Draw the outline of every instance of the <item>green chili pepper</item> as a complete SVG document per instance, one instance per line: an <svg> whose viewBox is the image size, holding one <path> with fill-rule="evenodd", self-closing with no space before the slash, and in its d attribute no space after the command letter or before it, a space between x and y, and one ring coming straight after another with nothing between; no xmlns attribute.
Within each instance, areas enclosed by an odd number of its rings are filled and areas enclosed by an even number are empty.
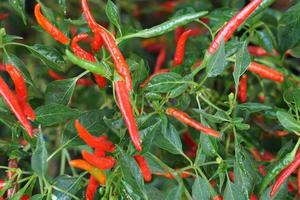
<svg viewBox="0 0 300 200"><path fill-rule="evenodd" d="M102 63L96 63L90 62L80 58L80 57L75 56L72 52L67 49L66 51L66 55L70 61L74 64L78 65L78 66L87 70L93 73L101 75L107 78L109 80L112 75L110 68Z"/></svg>
<svg viewBox="0 0 300 200"><path fill-rule="evenodd" d="M205 11L202 11L202 12L193 13L175 17L159 25L155 26L151 28L142 30L136 33L133 33L125 36L118 39L118 43L119 42L122 40L133 38L150 38L158 36L166 33L172 31L178 27L181 26L185 25L195 20L196 20L205 15L209 12Z"/></svg>
<svg viewBox="0 0 300 200"><path fill-rule="evenodd" d="M272 180L285 168L294 160L296 154L300 143L300 139L299 139L296 145L293 150L280 160L276 165L272 167L268 173L263 179L260 186L260 194L262 194L262 193Z"/></svg>

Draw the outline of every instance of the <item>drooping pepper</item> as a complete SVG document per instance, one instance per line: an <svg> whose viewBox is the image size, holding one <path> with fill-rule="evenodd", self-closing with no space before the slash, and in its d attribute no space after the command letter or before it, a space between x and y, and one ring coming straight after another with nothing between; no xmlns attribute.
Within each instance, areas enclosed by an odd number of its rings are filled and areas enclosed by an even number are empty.
<svg viewBox="0 0 300 200"><path fill-rule="evenodd" d="M114 158L109 156L101 157L94 155L84 150L82 150L82 156L87 162L96 167L102 170L105 170L110 169L115 165L116 161Z"/></svg>
<svg viewBox="0 0 300 200"><path fill-rule="evenodd" d="M145 181L148 182L150 182L152 178L151 171L149 166L146 160L143 156L139 155L135 155L134 158L139 166L140 169Z"/></svg>
<svg viewBox="0 0 300 200"><path fill-rule="evenodd" d="M35 5L34 13L37 21L42 28L47 32L56 40L65 45L67 45L70 41L70 39L65 35L49 21L48 20L48 19L43 16L41 12L41 6L39 3Z"/></svg>
<svg viewBox="0 0 300 200"><path fill-rule="evenodd" d="M141 142L141 141L138 130L135 120L133 111L129 94L128 90L126 89L126 85L125 81L121 80L122 81L117 81L114 83L115 91L120 110L124 119L124 121L127 127L133 144L138 151L142 151Z"/></svg>
<svg viewBox="0 0 300 200"><path fill-rule="evenodd" d="M262 0L253 0L245 7L226 23L224 26L218 33L211 44L208 50L208 52L213 55L220 45L223 39L224 43L226 43L231 37L239 26L243 24L246 20L256 9L262 2Z"/></svg>
<svg viewBox="0 0 300 200"><path fill-rule="evenodd" d="M98 181L92 176L90 176L87 188L86 189L86 200L94 200L94 198L95 192L96 192L99 185Z"/></svg>
<svg viewBox="0 0 300 200"><path fill-rule="evenodd" d="M182 33L179 38L177 42L176 49L173 61L173 66L181 65L183 63L185 51L186 44L187 40L191 35L192 32L193 34L193 30L192 29L188 29L188 30Z"/></svg>
<svg viewBox="0 0 300 200"><path fill-rule="evenodd" d="M221 134L217 131L203 125L199 122L193 119L186 113L182 111L175 108L167 108L166 113L171 116L175 117L175 118L183 123L196 129L204 133L205 134L218 138L222 137L221 136Z"/></svg>
<svg viewBox="0 0 300 200"><path fill-rule="evenodd" d="M247 102L247 95L248 85L247 80L248 82L248 77L246 74L242 76L239 83L238 93L238 97L241 103L243 103Z"/></svg>
<svg viewBox="0 0 300 200"><path fill-rule="evenodd" d="M157 57L155 66L154 67L154 72L156 72L160 71L162 66L164 63L166 59L166 49L163 45L162 48L161 48Z"/></svg>
<svg viewBox="0 0 300 200"><path fill-rule="evenodd" d="M282 73L270 68L266 66L255 62L251 62L250 66L249 66L248 70L258 75L262 78L264 78L272 80L276 82L282 83L284 80L284 75Z"/></svg>

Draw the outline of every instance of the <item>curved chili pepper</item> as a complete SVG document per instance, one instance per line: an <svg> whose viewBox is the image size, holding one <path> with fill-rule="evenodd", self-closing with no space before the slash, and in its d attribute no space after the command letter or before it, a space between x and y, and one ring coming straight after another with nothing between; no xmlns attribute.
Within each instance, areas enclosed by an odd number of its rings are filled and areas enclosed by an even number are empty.
<svg viewBox="0 0 300 200"><path fill-rule="evenodd" d="M173 61L173 66L181 65L183 62L185 53L185 49L187 40L191 35L192 32L193 34L193 30L192 29L188 29L188 30L181 34L178 41L177 42L176 49Z"/></svg>
<svg viewBox="0 0 300 200"><path fill-rule="evenodd" d="M281 73L264 65L255 62L251 62L250 66L249 66L248 70L258 75L262 78L270 79L271 80L281 83L284 81L284 75Z"/></svg>
<svg viewBox="0 0 300 200"><path fill-rule="evenodd" d="M158 72L161 68L166 59L166 48L163 46L160 50L158 56L156 60L156 63L154 67L154 72Z"/></svg>
<svg viewBox="0 0 300 200"><path fill-rule="evenodd" d="M91 147L96 148L99 150L109 152L113 152L115 149L115 145L109 141L107 140L107 136L103 135L99 137L96 137L90 134L86 128L80 124L79 119L75 120L75 128L76 128L80 138L85 142Z"/></svg>
<svg viewBox="0 0 300 200"><path fill-rule="evenodd" d="M38 2L35 7L34 12L36 19L39 25L47 32L56 40L65 45L67 45L70 41L70 39L66 36L57 28L46 18L42 15L41 10L41 6Z"/></svg>
<svg viewBox="0 0 300 200"><path fill-rule="evenodd" d="M125 81L116 81L114 84L115 88L115 92L120 109L129 133L133 144L138 151L142 151L141 142L137 126L135 121L132 107L129 94L127 88L126 90L126 85Z"/></svg>
<svg viewBox="0 0 300 200"><path fill-rule="evenodd" d="M96 192L99 185L98 181L92 176L90 176L87 188L86 189L86 200L94 200L95 192Z"/></svg>
<svg viewBox="0 0 300 200"><path fill-rule="evenodd" d="M84 78L80 78L77 82L78 85L86 86L90 86L94 84L93 83L91 80ZM61 80L65 79L65 78L58 74L54 71L50 69L49 71L48 69L48 72L49 76L56 80Z"/></svg>
<svg viewBox="0 0 300 200"><path fill-rule="evenodd" d="M24 114L30 118L31 120L35 120L36 116L35 112L34 111L30 105L28 104L27 99L28 93L27 95L27 90L26 86L25 81L20 71L15 67L9 64L6 64L6 70L9 74L14 83L16 95L18 98L19 103L23 110L24 110Z"/></svg>
<svg viewBox="0 0 300 200"><path fill-rule="evenodd" d="M243 75L240 80L239 85L238 92L238 96L241 103L243 103L247 102L247 95L248 85L247 80L248 82L248 77L247 75Z"/></svg>
<svg viewBox="0 0 300 200"><path fill-rule="evenodd" d="M99 34L101 37L106 47L110 53L114 62L115 67L117 71L124 80L125 80L127 89L130 91L133 89L131 77L130 73L129 68L124 57L120 51L115 40L111 34L103 27L97 23L91 13L87 3L87 0L82 0L81 2L84 15L89 26L94 34Z"/></svg>
<svg viewBox="0 0 300 200"><path fill-rule="evenodd" d="M228 40L229 40L238 27L249 17L262 2L262 0L253 0L245 7L226 23L224 27L220 30L215 38L211 44L208 50L208 52L213 55L220 45L223 40L225 44Z"/></svg>
<svg viewBox="0 0 300 200"><path fill-rule="evenodd" d="M99 184L104 186L106 183L106 177L105 173L101 170L95 167L94 167L87 162L83 160L79 159L75 160L72 160L69 162L71 166L87 171L99 182Z"/></svg>
<svg viewBox="0 0 300 200"><path fill-rule="evenodd" d="M299 151L296 156L294 160L283 170L280 173L277 177L277 178L274 184L270 193L270 197L274 197L274 196L279 189L280 187L285 181L300 165L300 151Z"/></svg>
<svg viewBox="0 0 300 200"><path fill-rule="evenodd" d="M160 69L159 71L155 72L148 77L144 82L140 84L140 87L143 88L146 86L155 75L160 74L166 73L170 72L170 69Z"/></svg>
<svg viewBox="0 0 300 200"><path fill-rule="evenodd" d="M148 182L150 182L152 178L151 171L149 166L146 160L143 156L139 155L134 155L134 158L139 166L140 169L145 181Z"/></svg>
<svg viewBox="0 0 300 200"><path fill-rule="evenodd" d="M174 34L176 44L177 43L181 35L185 32L185 28L181 26L176 28Z"/></svg>
<svg viewBox="0 0 300 200"><path fill-rule="evenodd" d="M87 52L81 48L78 44L78 42L88 38L90 36L87 34L77 34L72 40L71 44L71 48L75 55L84 59L91 62L96 62L96 59L92 53ZM95 74L93 74L96 82L100 89L101 88L105 88L106 86L106 79L103 77L99 75Z"/></svg>
<svg viewBox="0 0 300 200"><path fill-rule="evenodd" d="M30 123L26 117L24 113L22 108L17 100L17 98L14 94L10 89L3 79L0 76L0 94L3 98L6 103L10 109L21 123L31 138L33 137L32 127Z"/></svg>
<svg viewBox="0 0 300 200"><path fill-rule="evenodd" d="M221 134L217 131L203 125L199 122L193 119L186 113L182 111L175 108L167 108L166 113L171 116L175 117L175 118L183 123L196 129L204 133L205 134L215 137L220 138L221 136Z"/></svg>
<svg viewBox="0 0 300 200"><path fill-rule="evenodd" d="M116 160L114 158L109 156L101 157L96 156L84 150L82 150L82 156L87 162L96 167L102 170L112 169L111 168L115 166Z"/></svg>

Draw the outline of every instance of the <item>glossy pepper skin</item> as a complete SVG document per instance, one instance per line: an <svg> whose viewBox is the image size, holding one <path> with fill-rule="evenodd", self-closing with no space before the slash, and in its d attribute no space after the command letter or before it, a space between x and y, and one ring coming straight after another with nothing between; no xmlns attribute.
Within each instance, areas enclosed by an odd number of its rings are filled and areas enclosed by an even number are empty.
<svg viewBox="0 0 300 200"><path fill-rule="evenodd" d="M92 53L87 52L81 48L78 44L78 42L89 38L89 35L87 34L77 34L72 40L71 44L71 48L75 55L85 60L92 62L96 62L96 59ZM100 89L101 88L105 88L106 86L106 79L103 77L99 75L95 74L93 74L96 82Z"/></svg>
<svg viewBox="0 0 300 200"><path fill-rule="evenodd" d="M109 156L101 157L94 155L84 150L82 150L82 156L84 159L85 160L92 165L102 170L106 170L110 169L115 166L116 160L114 158Z"/></svg>
<svg viewBox="0 0 300 200"><path fill-rule="evenodd" d="M86 200L94 200L94 197L96 192L99 185L98 181L92 176L90 176L87 188L86 189Z"/></svg>
<svg viewBox="0 0 300 200"><path fill-rule="evenodd" d="M134 158L139 166L140 169L145 181L148 182L150 182L152 179L151 171L149 166L146 160L143 156L139 155L135 155Z"/></svg>
<svg viewBox="0 0 300 200"><path fill-rule="evenodd" d="M131 77L130 73L129 68L124 57L120 51L114 38L111 33L110 33L103 27L98 24L95 20L91 13L87 3L87 0L83 0L81 1L83 12L83 13L89 26L94 34L96 34L100 35L107 49L110 53L114 62L115 67L120 76L125 80L127 89L130 91L133 89Z"/></svg>
<svg viewBox="0 0 300 200"><path fill-rule="evenodd" d="M6 64L6 70L9 74L14 83L15 88L15 92L18 99L20 105L24 111L24 114L30 118L31 120L35 120L36 116L35 112L34 111L27 101L28 94L27 93L27 89L24 78L23 77L20 71L15 67L9 64Z"/></svg>
<svg viewBox="0 0 300 200"><path fill-rule="evenodd" d="M142 151L141 142L141 141L138 130L135 120L133 111L129 94L128 90L126 89L126 85L125 81L120 80L122 81L117 81L114 83L116 98L117 96L117 101L119 105L120 110L124 119L124 121L128 129L129 134L131 138L131 140L133 144L138 151Z"/></svg>
<svg viewBox="0 0 300 200"><path fill-rule="evenodd" d="M192 31L194 30L190 29L181 34L177 42L176 49L173 61L173 66L181 65L183 62L185 53L186 43L188 39L191 35L194 32Z"/></svg>
<svg viewBox="0 0 300 200"><path fill-rule="evenodd" d="M242 103L246 103L247 102L247 98L248 82L248 77L247 75L243 75L241 78L239 83L238 94L239 101Z"/></svg>
<svg viewBox="0 0 300 200"><path fill-rule="evenodd" d="M90 134L86 128L78 121L80 120L75 120L75 128L76 128L80 138L89 146L105 152L113 152L115 149L115 145L109 141L107 140L107 136L103 135L99 137L96 137Z"/></svg>
<svg viewBox="0 0 300 200"><path fill-rule="evenodd" d="M166 113L171 116L175 117L175 118L183 123L196 129L204 133L205 134L218 138L222 137L221 136L221 134L217 131L203 125L199 122L193 119L186 113L182 111L175 108L167 108Z"/></svg>
<svg viewBox="0 0 300 200"><path fill-rule="evenodd" d="M166 51L166 49L163 45L159 52L158 56L156 60L156 63L154 67L154 72L156 72L160 71L162 66L164 63L166 59L166 54L167 56Z"/></svg>
<svg viewBox="0 0 300 200"><path fill-rule="evenodd" d="M261 64L255 62L251 62L251 63L248 69L249 71L258 75L262 78L264 78L275 81L276 82L280 83L284 82L284 75L281 73L273 69Z"/></svg>
<svg viewBox="0 0 300 200"><path fill-rule="evenodd" d="M49 23L48 19L43 16L41 12L41 6L38 2L35 7L34 9L34 13L37 21L40 26L47 32L56 40L65 45L67 45L70 41L70 39L65 35L57 28L50 22Z"/></svg>
<svg viewBox="0 0 300 200"><path fill-rule="evenodd" d="M243 24L246 20L256 9L262 2L264 0L253 0L245 7L226 23L222 29L220 30L211 44L208 50L208 52L213 55L220 45L223 39L224 43L225 43L230 39L238 27Z"/></svg>
<svg viewBox="0 0 300 200"><path fill-rule="evenodd" d="M22 108L19 103L16 96L14 94L10 89L3 79L0 76L0 94L3 98L6 103L12 112L20 122L23 126L27 132L30 137L33 137L33 133L31 124L30 123L26 117L24 113Z"/></svg>
<svg viewBox="0 0 300 200"><path fill-rule="evenodd" d="M280 187L291 174L296 170L297 170L300 165L300 151L298 151L294 160L283 170L280 173L277 177L275 182L270 193L270 197L274 197L277 192L278 191Z"/></svg>
<svg viewBox="0 0 300 200"><path fill-rule="evenodd" d="M106 183L106 178L105 173L101 170L91 165L87 162L83 160L79 159L75 160L71 160L70 162L70 165L76 168L78 168L84 170L88 172L97 180L100 185L105 185Z"/></svg>

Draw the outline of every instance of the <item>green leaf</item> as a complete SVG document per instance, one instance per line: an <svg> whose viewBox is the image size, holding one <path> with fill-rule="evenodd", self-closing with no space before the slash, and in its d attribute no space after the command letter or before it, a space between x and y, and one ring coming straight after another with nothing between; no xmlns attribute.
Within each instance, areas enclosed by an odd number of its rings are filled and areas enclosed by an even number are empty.
<svg viewBox="0 0 300 200"><path fill-rule="evenodd" d="M163 193L158 189L153 186L149 185L144 186L146 187L147 196L148 196L150 200L160 200L165 199L165 197Z"/></svg>
<svg viewBox="0 0 300 200"><path fill-rule="evenodd" d="M213 55L209 57L209 59L206 65L206 70L208 78L209 77L215 77L221 74L224 70L226 66L225 51L224 45L224 41L222 41L218 49Z"/></svg>
<svg viewBox="0 0 300 200"><path fill-rule="evenodd" d="M65 105L69 104L73 95L76 83L76 79L74 78L72 79L67 79L54 81L49 84L46 90L45 97L45 104L53 104L53 103Z"/></svg>
<svg viewBox="0 0 300 200"><path fill-rule="evenodd" d="M192 187L192 195L193 199L209 200L210 198L209 186L206 180L199 176L197 176Z"/></svg>
<svg viewBox="0 0 300 200"><path fill-rule="evenodd" d="M167 196L165 200L182 200L182 186L180 185L178 186L176 186L169 191Z"/></svg>
<svg viewBox="0 0 300 200"><path fill-rule="evenodd" d="M280 50L282 53L294 46L299 42L300 38L299 31L300 33L300 3L297 3L297 4L293 6L287 11L285 11L278 23L278 33L277 37Z"/></svg>
<svg viewBox="0 0 300 200"><path fill-rule="evenodd" d="M249 112L250 113L254 113L264 111L273 109L272 108L272 107L268 105L257 103L245 103L243 104L239 104L237 107L238 109Z"/></svg>
<svg viewBox="0 0 300 200"><path fill-rule="evenodd" d="M47 164L48 153L46 147L45 141L44 140L43 135L40 130L35 151L33 153L31 159L31 166L34 171L40 176L45 177L46 173L47 173L48 163Z"/></svg>
<svg viewBox="0 0 300 200"><path fill-rule="evenodd" d="M124 183L128 192L130 193L132 192L138 195L142 198L147 199L146 192L145 192L143 176L142 176L139 168L135 160L131 157L127 155L124 151L119 148L118 148L120 155L118 159L122 173Z"/></svg>
<svg viewBox="0 0 300 200"><path fill-rule="evenodd" d="M66 121L70 119L75 118L80 114L79 111L75 110L60 104L49 104L37 108L36 111L36 116L37 114L36 121L38 122L45 126L49 126L56 125L61 123L65 123Z"/></svg>
<svg viewBox="0 0 300 200"><path fill-rule="evenodd" d="M10 0L8 1L10 5L11 6L12 6L15 11L22 17L23 22L26 26L27 22L26 23L25 7L25 0Z"/></svg>
<svg viewBox="0 0 300 200"><path fill-rule="evenodd" d="M284 111L280 111L276 112L277 117L282 126L289 130L289 131L298 132L300 131L300 124L296 119L295 120L293 116L288 113Z"/></svg>
<svg viewBox="0 0 300 200"><path fill-rule="evenodd" d="M260 196L260 200L279 200L288 199L288 195L289 193L287 189L287 181L285 181L280 187L278 191L273 198L270 197L270 193L272 188L272 186L271 186L266 190L265 191L261 197Z"/></svg>
<svg viewBox="0 0 300 200"><path fill-rule="evenodd" d="M119 10L117 6L110 0L108 0L107 3L105 10L107 16L110 22L117 27L118 30L121 34L120 19Z"/></svg>
<svg viewBox="0 0 300 200"><path fill-rule="evenodd" d="M157 93L166 93L182 85L183 83L182 77L178 74L174 73L164 73L162 74L158 74L153 77L148 84L146 88L146 91Z"/></svg>
<svg viewBox="0 0 300 200"><path fill-rule="evenodd" d="M233 183L229 181L227 181L226 187L224 193L224 200L245 200L247 199L243 194L241 190L241 189L238 184Z"/></svg>
<svg viewBox="0 0 300 200"><path fill-rule="evenodd" d="M261 31L257 31L257 35L259 40L259 45L261 46L268 51L268 52L273 53L274 47L273 43L275 42L275 38L272 32L269 28L265 28L267 29Z"/></svg>
<svg viewBox="0 0 300 200"><path fill-rule="evenodd" d="M251 61L250 55L247 48L247 42L244 42L240 47L236 55L236 61L233 74L234 79L235 83L235 90L237 91L239 83L239 80L240 78L245 72L249 66Z"/></svg>
<svg viewBox="0 0 300 200"><path fill-rule="evenodd" d="M27 47L29 51L31 51L33 55L39 59L48 67L52 69L60 71L64 71L65 70L64 66L65 62L60 52L59 52L54 48L52 47L39 44L36 44L32 46L25 46Z"/></svg>
<svg viewBox="0 0 300 200"><path fill-rule="evenodd" d="M69 195L67 194L72 194L76 197L76 193L81 189L81 178L75 177L71 177L67 175L63 175L56 178L55 179L53 183L53 184L55 187L60 189L60 191L59 191L54 188L52 195L53 198L63 200L72 200L73 198Z"/></svg>

